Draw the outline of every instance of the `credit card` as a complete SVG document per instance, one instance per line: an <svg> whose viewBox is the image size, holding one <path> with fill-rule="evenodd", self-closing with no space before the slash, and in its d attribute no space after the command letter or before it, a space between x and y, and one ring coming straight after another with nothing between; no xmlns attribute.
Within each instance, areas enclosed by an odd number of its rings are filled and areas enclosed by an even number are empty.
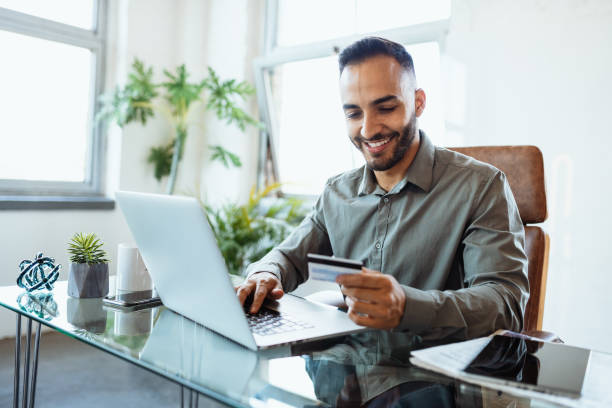
<svg viewBox="0 0 612 408"><path fill-rule="evenodd" d="M307 256L309 273L309 277L316 280L335 282L336 277L343 274L360 273L362 268L362 262L348 259L339 258L316 254L309 254Z"/></svg>

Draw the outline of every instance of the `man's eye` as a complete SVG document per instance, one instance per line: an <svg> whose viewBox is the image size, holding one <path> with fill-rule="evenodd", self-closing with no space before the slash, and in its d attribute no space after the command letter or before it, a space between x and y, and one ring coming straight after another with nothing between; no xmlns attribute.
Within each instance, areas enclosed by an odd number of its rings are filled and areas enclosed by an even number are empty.
<svg viewBox="0 0 612 408"><path fill-rule="evenodd" d="M348 112L345 114L347 119L352 119L357 118L359 117L361 113L359 112Z"/></svg>
<svg viewBox="0 0 612 408"><path fill-rule="evenodd" d="M392 107L381 107L378 109L382 112L391 112L395 110L397 108L394 106Z"/></svg>

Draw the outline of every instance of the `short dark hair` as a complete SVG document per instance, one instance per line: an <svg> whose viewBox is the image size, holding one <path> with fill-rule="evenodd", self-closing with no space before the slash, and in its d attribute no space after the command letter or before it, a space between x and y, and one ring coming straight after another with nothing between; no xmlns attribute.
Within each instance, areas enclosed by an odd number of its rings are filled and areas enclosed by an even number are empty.
<svg viewBox="0 0 612 408"><path fill-rule="evenodd" d="M413 60L411 56L401 44L379 37L365 37L355 42L343 49L339 56L339 70L341 75L347 65L360 63L369 58L381 55L387 55L392 57L409 73L413 76L415 76Z"/></svg>

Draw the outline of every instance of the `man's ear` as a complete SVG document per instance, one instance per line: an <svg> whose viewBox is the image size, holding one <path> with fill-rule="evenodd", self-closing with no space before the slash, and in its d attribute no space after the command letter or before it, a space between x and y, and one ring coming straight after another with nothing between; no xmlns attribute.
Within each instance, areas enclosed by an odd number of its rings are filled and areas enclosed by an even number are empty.
<svg viewBox="0 0 612 408"><path fill-rule="evenodd" d="M426 95L424 91L424 90L419 88L415 90L415 113L417 117L420 117L424 110L426 106Z"/></svg>

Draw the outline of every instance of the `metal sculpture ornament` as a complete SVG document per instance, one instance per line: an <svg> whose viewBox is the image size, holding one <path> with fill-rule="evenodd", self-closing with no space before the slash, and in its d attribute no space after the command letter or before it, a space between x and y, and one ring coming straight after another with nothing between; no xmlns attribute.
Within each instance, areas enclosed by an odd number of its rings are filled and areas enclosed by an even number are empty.
<svg viewBox="0 0 612 408"><path fill-rule="evenodd" d="M53 289L53 285L58 278L61 265L55 265L55 258L45 257L42 252L36 253L35 260L23 260L19 265L21 272L18 277L16 282L19 287L26 289L27 292L32 292L41 289L46 289L50 291Z"/></svg>

